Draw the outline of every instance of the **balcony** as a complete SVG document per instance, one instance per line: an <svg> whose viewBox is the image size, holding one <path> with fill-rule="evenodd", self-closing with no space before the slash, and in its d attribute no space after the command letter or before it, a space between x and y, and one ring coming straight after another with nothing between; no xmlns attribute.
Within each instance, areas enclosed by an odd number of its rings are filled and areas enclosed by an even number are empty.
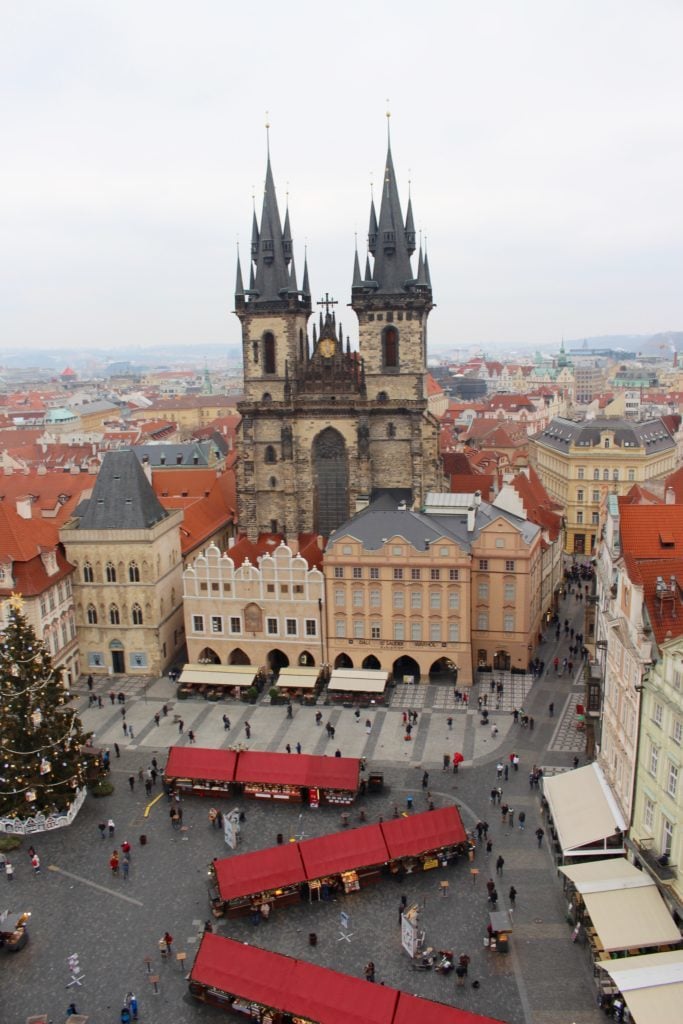
<svg viewBox="0 0 683 1024"><path fill-rule="evenodd" d="M677 867L668 862L668 857L663 857L657 854L653 848L654 840L650 838L643 838L639 840L633 838L632 841L638 855L652 873L660 882L664 883L674 881L677 877ZM660 863L663 859L667 863Z"/></svg>

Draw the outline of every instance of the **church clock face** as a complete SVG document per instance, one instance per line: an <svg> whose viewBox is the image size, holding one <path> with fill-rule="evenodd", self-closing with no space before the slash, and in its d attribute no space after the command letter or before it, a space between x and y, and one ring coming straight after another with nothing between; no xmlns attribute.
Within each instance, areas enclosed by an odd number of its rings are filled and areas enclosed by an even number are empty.
<svg viewBox="0 0 683 1024"><path fill-rule="evenodd" d="M319 351L323 358L327 359L332 358L336 350L336 345L334 340L330 338L321 339L319 346Z"/></svg>

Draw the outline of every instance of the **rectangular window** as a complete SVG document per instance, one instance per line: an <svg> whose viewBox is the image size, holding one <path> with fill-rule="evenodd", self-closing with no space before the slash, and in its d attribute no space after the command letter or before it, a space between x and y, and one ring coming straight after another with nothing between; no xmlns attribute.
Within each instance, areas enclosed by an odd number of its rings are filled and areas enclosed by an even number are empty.
<svg viewBox="0 0 683 1024"><path fill-rule="evenodd" d="M673 844L673 837L674 827L672 822L662 815L662 855L670 856Z"/></svg>
<svg viewBox="0 0 683 1024"><path fill-rule="evenodd" d="M403 568L393 568L393 580L403 580Z"/></svg>
<svg viewBox="0 0 683 1024"><path fill-rule="evenodd" d="M501 549L505 548L505 538L503 537L497 537L495 541L495 545L497 549Z"/></svg>
<svg viewBox="0 0 683 1024"><path fill-rule="evenodd" d="M591 524L594 525L599 525L599 513L595 511L591 513Z"/></svg>
<svg viewBox="0 0 683 1024"><path fill-rule="evenodd" d="M455 643L459 642L460 638L460 630L459 623L450 623L448 627L448 636L449 642Z"/></svg>
<svg viewBox="0 0 683 1024"><path fill-rule="evenodd" d="M599 469L594 469L593 474L593 479L595 480L599 480L600 478L600 473Z"/></svg>
<svg viewBox="0 0 683 1024"><path fill-rule="evenodd" d="M672 740L676 745L681 746L683 739L683 723L680 719L676 719L673 723L672 734Z"/></svg>
<svg viewBox="0 0 683 1024"><path fill-rule="evenodd" d="M352 579L361 579L363 575L362 567L353 567L352 572Z"/></svg>
<svg viewBox="0 0 683 1024"><path fill-rule="evenodd" d="M578 510L576 516L576 520L577 524L582 525L583 523L583 510Z"/></svg>
<svg viewBox="0 0 683 1024"><path fill-rule="evenodd" d="M278 635L278 619L275 617L268 617L266 621L267 635Z"/></svg>
<svg viewBox="0 0 683 1024"><path fill-rule="evenodd" d="M505 602L513 602L515 599L515 584L512 582L506 582L504 585L504 598Z"/></svg>
<svg viewBox="0 0 683 1024"><path fill-rule="evenodd" d="M313 637L317 636L317 621L314 619L305 619L305 633L307 637Z"/></svg>
<svg viewBox="0 0 683 1024"><path fill-rule="evenodd" d="M440 569L436 568L432 568L430 571L430 579L433 581L440 581Z"/></svg>
<svg viewBox="0 0 683 1024"><path fill-rule="evenodd" d="M334 568L334 578L340 579L344 577L344 568L339 566Z"/></svg>
<svg viewBox="0 0 683 1024"><path fill-rule="evenodd" d="M653 710L653 721L657 726L661 727L663 719L663 707L660 703L655 703Z"/></svg>
<svg viewBox="0 0 683 1024"><path fill-rule="evenodd" d="M447 558L449 555L449 548L447 547L440 547L439 550L439 556L442 558Z"/></svg>
<svg viewBox="0 0 683 1024"><path fill-rule="evenodd" d="M281 584L280 589L280 593L285 595L289 593L289 585L287 584Z"/></svg>
<svg viewBox="0 0 683 1024"><path fill-rule="evenodd" d="M335 605L338 607L343 607L345 604L345 592L342 588L337 588L334 593L335 599Z"/></svg>
<svg viewBox="0 0 683 1024"><path fill-rule="evenodd" d="M372 589L370 592L370 607L381 607L381 591L378 589Z"/></svg>
<svg viewBox="0 0 683 1024"><path fill-rule="evenodd" d="M580 488L577 492L577 501L581 503L583 503L584 499L584 490Z"/></svg>
<svg viewBox="0 0 683 1024"><path fill-rule="evenodd" d="M362 619L354 619L353 624L353 632L354 638L359 639L364 639L364 623Z"/></svg>
<svg viewBox="0 0 683 1024"><path fill-rule="evenodd" d="M422 606L422 594L420 590L412 590L410 596L410 605L412 609L420 609Z"/></svg>
<svg viewBox="0 0 683 1024"><path fill-rule="evenodd" d="M421 623L417 622L411 622L411 641L421 641L422 635L422 630Z"/></svg>
<svg viewBox="0 0 683 1024"><path fill-rule="evenodd" d="M659 755L659 748L651 743L650 748L649 770L653 777L657 775Z"/></svg>
<svg viewBox="0 0 683 1024"><path fill-rule="evenodd" d="M449 581L459 581L459 569L449 569Z"/></svg>
<svg viewBox="0 0 683 1024"><path fill-rule="evenodd" d="M515 560L505 560L505 572L515 572Z"/></svg>
<svg viewBox="0 0 683 1024"><path fill-rule="evenodd" d="M484 612L480 612L477 616L477 629L481 631L488 630L488 613Z"/></svg>
<svg viewBox="0 0 683 1024"><path fill-rule="evenodd" d="M677 691L681 690L683 682L683 671L679 669L674 669L673 678L673 686Z"/></svg>
<svg viewBox="0 0 683 1024"><path fill-rule="evenodd" d="M667 787L667 793L672 797L676 797L679 770L677 766L670 761L668 766Z"/></svg>
<svg viewBox="0 0 683 1024"><path fill-rule="evenodd" d="M369 573L371 580L379 580L380 576L380 572L378 567L371 567Z"/></svg>
<svg viewBox="0 0 683 1024"><path fill-rule="evenodd" d="M267 592L267 593L274 594L275 592L275 585L272 583L268 583L266 588ZM224 591L226 588L224 584L224 586Z"/></svg>
<svg viewBox="0 0 683 1024"><path fill-rule="evenodd" d="M335 619L335 634L337 638L346 638L346 623L344 619Z"/></svg>
<svg viewBox="0 0 683 1024"><path fill-rule="evenodd" d="M489 566L488 561L488 559L480 559L479 562L479 570L484 571L488 571Z"/></svg>
<svg viewBox="0 0 683 1024"><path fill-rule="evenodd" d="M441 642L441 627L439 623L430 623L430 642Z"/></svg>
<svg viewBox="0 0 683 1024"><path fill-rule="evenodd" d="M431 610L441 610L441 595L440 591L431 591L429 597L429 606Z"/></svg>
<svg viewBox="0 0 683 1024"><path fill-rule="evenodd" d="M359 589L354 589L352 595L352 606L356 608L362 608L364 603L364 592Z"/></svg>
<svg viewBox="0 0 683 1024"><path fill-rule="evenodd" d="M297 620L294 618L286 618L285 622L286 626L286 636L297 636Z"/></svg>
<svg viewBox="0 0 683 1024"><path fill-rule="evenodd" d="M44 595L40 600L40 607L41 615L44 616L47 614L47 601Z"/></svg>
<svg viewBox="0 0 683 1024"><path fill-rule="evenodd" d="M411 580L415 581L419 581L421 578L421 570L418 568L411 568Z"/></svg>
<svg viewBox="0 0 683 1024"><path fill-rule="evenodd" d="M654 824L655 804L653 801L646 797L644 803L644 807L643 820L645 828L652 833Z"/></svg>
<svg viewBox="0 0 683 1024"><path fill-rule="evenodd" d="M627 474L627 478L629 482L631 482L635 481L635 470L633 469L628 469Z"/></svg>
<svg viewBox="0 0 683 1024"><path fill-rule="evenodd" d="M600 500L600 492L597 490L593 490L592 493L592 501L597 504Z"/></svg>
<svg viewBox="0 0 683 1024"><path fill-rule="evenodd" d="M393 608L396 609L404 609L404 590L393 590L392 600Z"/></svg>
<svg viewBox="0 0 683 1024"><path fill-rule="evenodd" d="M405 638L404 624L403 621L398 621L393 623L393 639L396 641L403 641Z"/></svg>
<svg viewBox="0 0 683 1024"><path fill-rule="evenodd" d="M294 594L300 595L304 593L304 589L303 585L299 584L294 584L292 589Z"/></svg>
<svg viewBox="0 0 683 1024"><path fill-rule="evenodd" d="M222 616L211 616L211 631L214 633L221 633L223 629L223 623Z"/></svg>
<svg viewBox="0 0 683 1024"><path fill-rule="evenodd" d="M489 585L487 581L479 581L477 591L479 601L480 600L488 600L489 596Z"/></svg>
<svg viewBox="0 0 683 1024"><path fill-rule="evenodd" d="M398 546L394 546L393 548L392 546L392 555L398 557L399 557L403 555L403 548Z"/></svg>
<svg viewBox="0 0 683 1024"><path fill-rule="evenodd" d="M585 468L583 467L578 467L578 473L577 471L578 478L579 480L583 480L585 476Z"/></svg>
<svg viewBox="0 0 683 1024"><path fill-rule="evenodd" d="M448 606L449 610L459 610L460 604L460 593L456 590L450 590L448 596Z"/></svg>
<svg viewBox="0 0 683 1024"><path fill-rule="evenodd" d="M231 633L238 634L241 632L241 620L239 616L234 616L230 618L230 629Z"/></svg>
<svg viewBox="0 0 683 1024"><path fill-rule="evenodd" d="M513 632L515 627L514 614L504 614L504 632Z"/></svg>
<svg viewBox="0 0 683 1024"><path fill-rule="evenodd" d="M381 628L380 624L371 624L371 639L377 640L381 639Z"/></svg>
<svg viewBox="0 0 683 1024"><path fill-rule="evenodd" d="M204 632L204 617L201 615L193 615L193 632L200 633Z"/></svg>

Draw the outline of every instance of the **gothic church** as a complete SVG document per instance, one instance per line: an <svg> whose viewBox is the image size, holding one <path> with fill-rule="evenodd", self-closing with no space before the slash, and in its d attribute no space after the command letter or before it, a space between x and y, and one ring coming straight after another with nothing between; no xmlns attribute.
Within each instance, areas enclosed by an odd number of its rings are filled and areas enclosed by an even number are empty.
<svg viewBox="0 0 683 1024"><path fill-rule="evenodd" d="M297 281L288 208L281 223L269 155L260 225L253 216L249 286L245 288L238 258L234 311L241 321L244 371L244 398L238 407L242 417L238 446L237 476L240 526L254 542L261 533L281 533L290 538L309 532L328 536L381 490L397 490L409 505L421 505L427 492L442 488L437 421L427 410L426 379L427 318L433 305L428 261L420 246L415 274L410 261L417 247L411 199L403 218L389 143L378 219L372 200L365 271L362 276L356 251L350 304L359 320L359 349L352 352L328 298L310 337L307 328L313 310L306 262L300 287Z"/></svg>

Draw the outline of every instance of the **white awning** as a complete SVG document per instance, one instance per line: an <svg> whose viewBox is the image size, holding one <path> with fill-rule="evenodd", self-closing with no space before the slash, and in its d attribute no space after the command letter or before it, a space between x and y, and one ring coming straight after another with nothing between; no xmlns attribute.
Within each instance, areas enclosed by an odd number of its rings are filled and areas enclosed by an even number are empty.
<svg viewBox="0 0 683 1024"><path fill-rule="evenodd" d="M382 693L386 686L389 673L385 671L341 668L333 671L328 687L329 690L355 692Z"/></svg>
<svg viewBox="0 0 683 1024"><path fill-rule="evenodd" d="M629 861L622 857L616 857L563 866L559 869L575 886L579 893L583 894L655 886L654 880L645 872L638 869Z"/></svg>
<svg viewBox="0 0 683 1024"><path fill-rule="evenodd" d="M599 850L581 850L586 846L606 839L614 835L619 828L624 833L626 823L610 791L601 769L595 762L587 766L543 779L543 789L564 856L599 856Z"/></svg>
<svg viewBox="0 0 683 1024"><path fill-rule="evenodd" d="M280 670L275 686L282 688L313 689L319 676L319 669L308 667L288 667Z"/></svg>
<svg viewBox="0 0 683 1024"><path fill-rule="evenodd" d="M253 685L257 670L251 666L237 665L193 664L187 664L179 679L179 685L205 685L213 687L249 687Z"/></svg>
<svg viewBox="0 0 683 1024"><path fill-rule="evenodd" d="M640 1024L658 1024L679 1019L683 997L683 949L667 952L630 957L626 959L605 961L598 964L612 979L618 990L622 993L634 1019Z"/></svg>

